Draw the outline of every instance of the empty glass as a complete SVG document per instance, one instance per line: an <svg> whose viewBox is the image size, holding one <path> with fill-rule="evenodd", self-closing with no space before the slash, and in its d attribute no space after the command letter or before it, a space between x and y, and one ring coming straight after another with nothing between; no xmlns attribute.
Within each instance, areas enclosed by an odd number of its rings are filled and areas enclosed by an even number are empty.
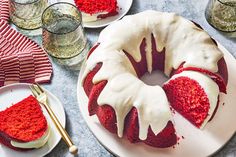
<svg viewBox="0 0 236 157"><path fill-rule="evenodd" d="M41 17L44 10L47 6L47 0L9 0L10 6L10 18L13 23L18 27L24 29L30 30L40 28L42 24L41 21Z"/></svg>
<svg viewBox="0 0 236 157"><path fill-rule="evenodd" d="M230 32L236 31L236 0L209 0L206 10L205 15L207 20L212 26L221 31Z"/></svg>
<svg viewBox="0 0 236 157"><path fill-rule="evenodd" d="M64 2L60 2L50 5L44 12L42 16L43 42L44 49L55 59L61 64L66 65L72 68L72 69L76 69L80 68L80 65L87 53L89 48L87 43L87 39L85 35L83 26L82 25L82 19L81 12L73 5L69 3Z"/></svg>

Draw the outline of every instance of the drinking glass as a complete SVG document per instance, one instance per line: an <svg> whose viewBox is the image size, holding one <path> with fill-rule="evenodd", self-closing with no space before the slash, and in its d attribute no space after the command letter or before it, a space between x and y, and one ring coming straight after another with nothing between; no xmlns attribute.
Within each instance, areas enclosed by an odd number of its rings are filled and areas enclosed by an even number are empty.
<svg viewBox="0 0 236 157"><path fill-rule="evenodd" d="M44 12L42 16L43 42L43 47L55 60L61 64L66 65L73 69L79 69L81 64L87 53L89 49L86 36L85 37L84 29L82 25L82 16L80 11L73 5L69 3L65 2L61 2L50 5Z"/></svg>
<svg viewBox="0 0 236 157"><path fill-rule="evenodd" d="M41 19L42 14L44 10L47 6L47 0L9 0L10 6L10 18L13 23L18 27L22 29L31 30L40 28L42 24Z"/></svg>
<svg viewBox="0 0 236 157"><path fill-rule="evenodd" d="M212 26L221 31L228 32L232 32L236 31L236 0L209 0L205 13L206 18L207 20Z"/></svg>

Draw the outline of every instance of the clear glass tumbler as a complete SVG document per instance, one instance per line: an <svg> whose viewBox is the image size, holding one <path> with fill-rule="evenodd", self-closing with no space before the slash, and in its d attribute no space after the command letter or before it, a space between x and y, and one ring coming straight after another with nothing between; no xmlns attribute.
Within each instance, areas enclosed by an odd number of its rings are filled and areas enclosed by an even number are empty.
<svg viewBox="0 0 236 157"><path fill-rule="evenodd" d="M31 30L40 28L42 24L41 19L42 14L44 10L47 6L48 5L48 1L46 0L9 0L10 6L10 18L13 23L14 24L18 27L22 29Z"/></svg>
<svg viewBox="0 0 236 157"><path fill-rule="evenodd" d="M236 0L209 0L205 13L206 18L209 23L210 24L217 29L221 31L228 32L232 32L236 31Z"/></svg>
<svg viewBox="0 0 236 157"><path fill-rule="evenodd" d="M76 69L80 68L81 63L85 57L89 49L86 36L85 37L84 29L82 23L82 19L81 12L73 5L69 3L64 2L60 2L51 5L45 10L42 16L43 42L43 46L46 51L55 59L61 64L66 65L72 68L72 69Z"/></svg>

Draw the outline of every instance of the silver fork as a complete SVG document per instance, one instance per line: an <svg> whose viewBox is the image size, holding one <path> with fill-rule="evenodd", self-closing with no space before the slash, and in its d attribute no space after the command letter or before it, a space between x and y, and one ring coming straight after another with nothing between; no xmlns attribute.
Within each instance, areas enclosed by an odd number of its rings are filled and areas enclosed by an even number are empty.
<svg viewBox="0 0 236 157"><path fill-rule="evenodd" d="M42 88L41 86L36 83L35 85L30 85L30 90L31 88L32 93L36 98L39 102L41 104L45 107L50 116L57 128L57 129L61 135L66 144L68 145L70 153L75 154L77 154L78 150L78 149L73 143L70 137L66 131L62 126L58 119L51 108L48 103L47 96L47 95Z"/></svg>

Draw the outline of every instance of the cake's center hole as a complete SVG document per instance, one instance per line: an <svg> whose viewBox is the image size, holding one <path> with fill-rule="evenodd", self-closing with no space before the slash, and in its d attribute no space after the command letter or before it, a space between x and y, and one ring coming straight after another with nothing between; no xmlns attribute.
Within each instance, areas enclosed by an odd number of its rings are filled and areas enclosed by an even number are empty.
<svg viewBox="0 0 236 157"><path fill-rule="evenodd" d="M140 78L145 84L153 86L156 85L158 85L162 87L163 85L169 78L165 75L164 74L162 71L156 70L151 73L151 74L147 72Z"/></svg>

